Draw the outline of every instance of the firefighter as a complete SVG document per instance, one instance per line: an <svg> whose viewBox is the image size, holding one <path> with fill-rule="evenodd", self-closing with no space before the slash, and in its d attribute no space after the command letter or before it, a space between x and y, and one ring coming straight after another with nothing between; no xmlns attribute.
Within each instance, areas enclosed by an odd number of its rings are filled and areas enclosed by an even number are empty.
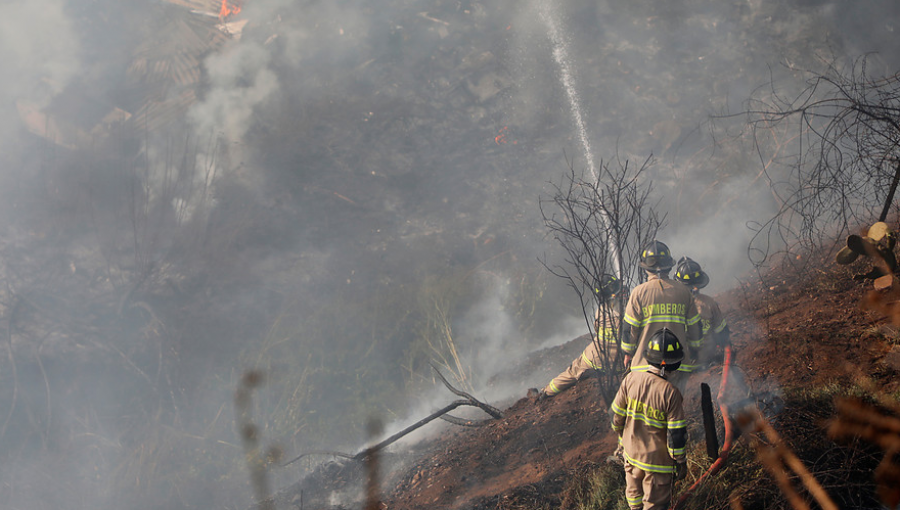
<svg viewBox="0 0 900 510"><path fill-rule="evenodd" d="M676 334L666 327L655 331L647 341L645 360L650 366L646 371L632 371L625 376L611 407L612 427L618 435L623 456L626 481L626 501L631 509L655 510L668 508L671 498L673 481L683 479L687 472L685 452L687 434L682 395L666 378L676 372L684 356L684 349Z"/></svg>
<svg viewBox="0 0 900 510"><path fill-rule="evenodd" d="M675 267L674 279L681 282L691 290L700 316L701 331L699 340L690 341L689 343L697 357L685 360L681 365L679 372L691 373L703 369L718 358L730 341L730 332L725 318L718 304L713 297L699 292L709 284L709 277L702 269L699 263L687 257L682 257Z"/></svg>
<svg viewBox="0 0 900 510"><path fill-rule="evenodd" d="M571 363L568 368L553 379L538 394L538 400L554 396L574 386L583 375L589 370L603 370L605 365L609 367L618 354L617 338L620 327L620 319L616 304L618 296L624 294L621 283L615 276L604 273L596 290L600 303L595 314L594 327L595 336L580 356Z"/></svg>
<svg viewBox="0 0 900 510"><path fill-rule="evenodd" d="M647 275L647 281L634 288L626 305L623 319L630 327L623 328L621 345L626 354L624 360L626 368L630 367L631 371L645 371L650 367L646 359L646 344L652 334L662 328L672 331L683 345L700 338L700 316L693 296L690 290L683 285L669 278L669 272L674 264L669 248L662 242L654 240L642 250L639 264ZM681 385L686 377L679 374L672 374L670 381L677 385Z"/></svg>

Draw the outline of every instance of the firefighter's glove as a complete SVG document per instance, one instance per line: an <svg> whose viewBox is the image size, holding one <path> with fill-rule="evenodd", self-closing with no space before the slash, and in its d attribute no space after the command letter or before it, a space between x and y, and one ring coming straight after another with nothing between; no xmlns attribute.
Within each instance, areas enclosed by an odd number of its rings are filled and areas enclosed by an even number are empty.
<svg viewBox="0 0 900 510"><path fill-rule="evenodd" d="M687 475L687 467L686 462L676 462L675 480L678 481L683 480Z"/></svg>
<svg viewBox="0 0 900 510"><path fill-rule="evenodd" d="M623 467L625 463L624 458L624 450L621 443L614 452L614 453L607 458L607 462L611 464L615 464Z"/></svg>

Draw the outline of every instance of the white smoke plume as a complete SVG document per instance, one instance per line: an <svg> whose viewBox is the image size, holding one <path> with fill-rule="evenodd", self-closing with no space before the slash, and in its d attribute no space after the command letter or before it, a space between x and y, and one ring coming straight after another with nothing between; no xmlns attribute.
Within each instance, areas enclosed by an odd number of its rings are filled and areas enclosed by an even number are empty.
<svg viewBox="0 0 900 510"><path fill-rule="evenodd" d="M65 13L65 2L60 0L48 0L26 1L5 1L2 6L4 14L0 20L0 63L5 71L2 91L5 104L8 100L25 96L43 105L56 93L60 92L78 72L80 67L79 39L76 26Z"/></svg>
<svg viewBox="0 0 900 510"><path fill-rule="evenodd" d="M210 88L202 101L194 105L188 115L199 134L213 133L218 134L231 141L241 141L251 125L254 111L279 90L278 80L275 74L269 67L271 59L268 49L258 43L237 41L207 58L204 63L210 82Z"/></svg>
<svg viewBox="0 0 900 510"><path fill-rule="evenodd" d="M146 190L181 212L181 222L221 208L245 222L210 250L236 282L217 296L209 275L160 273L156 282L175 297L190 285L210 285L200 296L240 331L171 331L163 319L141 323L149 340L110 347L118 372L97 363L76 369L79 385L69 381L70 372L20 373L20 398L14 407L3 393L0 417L30 413L22 422L53 409L39 429L50 442L26 462L0 466L0 506L37 508L117 508L130 503L113 500L115 483L145 491L136 499L150 508L161 492L146 490L194 455L225 454L197 484L167 478L168 495L188 509L212 505L245 488L219 482L242 459L230 423L230 394L246 360L262 359L258 330L239 328L294 298L299 304L278 318L295 330L271 339L271 345L320 352L372 344L373 350L336 368L328 357L294 353L269 373L343 375L299 382L295 393L321 397L337 427L351 411L368 411L369 387L340 401L340 383L356 381L365 370L399 373L401 354L381 352L391 338L373 338L369 330L343 328L345 306L361 295L357 313L371 313L373 324L394 305L387 294L415 296L419 262L430 268L474 267L491 257L529 264L548 248L536 201L572 158L578 168L620 155L636 164L652 153L657 159L650 176L670 223L658 236L678 255L692 256L711 275L711 293L729 288L746 267L747 222L772 210L748 157L731 169L707 152L711 140L695 128L713 112L738 109L751 90L767 81L781 58L811 63L818 57L809 50L831 43L839 55L878 51L887 70L896 58L897 3L893 0L858 2L815 1L679 2L544 1L565 38L571 81L561 81L546 28L535 15L536 2L466 2L245 0L246 34L202 61L203 87L187 114L195 144L222 138L230 157L220 161L215 150L195 150L194 159L171 164L163 149L145 146L142 154L160 164L144 185L161 187L169 170L193 171L195 198ZM55 234L91 246L89 267L61 244L43 273L74 275L96 288L115 288L108 302L131 304L111 313L97 305L78 317L91 325L98 317L173 306L174 298L128 303L129 288L116 288L104 266L126 257L118 244L105 252L87 243L104 229L64 222L129 196L118 184L127 168L112 165L80 182L66 163L79 158L60 150L58 172L41 181L46 153L27 152L41 141L28 136L19 120L15 101L27 100L42 108L79 79L94 94L117 89L133 46L122 41L122 55L86 66L84 49L99 19L111 26L143 27L143 20L118 20L110 2L79 0L0 0L0 172L9 194L70 199L53 217L56 227L26 232L27 241L51 243ZM558 316L537 338L519 338L519 319L509 312L512 291L501 266L493 283L451 320L478 395L489 402L524 395L527 388L488 388L482 384L531 348L561 344L587 331L574 293L552 292ZM161 449L183 444L185 457L148 475L140 461L145 452L120 424L138 397L124 394L123 380L132 382L175 419L153 430ZM385 428L388 435L454 398L441 385ZM337 308L326 346L306 340L310 309L325 315ZM48 350L16 340L18 361L49 360ZM208 224L168 244L176 253L185 237L206 249ZM181 383L169 385L167 369L193 355ZM290 409L283 431L308 414L326 415L326 409ZM68 303L86 302L85 294L54 287L52 297ZM210 180L240 167L241 182L228 188ZM255 133L286 126L285 131L256 147ZM257 416L263 423L279 398L260 402ZM227 334L240 335L240 345L220 346ZM334 444L362 444L362 437L339 437ZM26 227L4 219L0 232ZM584 126L574 126L570 109L576 108ZM126 14L143 9L136 2L121 8ZM25 174L37 184L15 188ZM146 359L128 358L148 345ZM578 95L577 105L568 105L567 92ZM148 2L154 7L177 8L168 2ZM437 422L420 435L444 430ZM20 217L28 203L14 202ZM196 348L198 338L216 348ZM195 373L212 374L198 383ZM0 377L12 377L4 364Z"/></svg>

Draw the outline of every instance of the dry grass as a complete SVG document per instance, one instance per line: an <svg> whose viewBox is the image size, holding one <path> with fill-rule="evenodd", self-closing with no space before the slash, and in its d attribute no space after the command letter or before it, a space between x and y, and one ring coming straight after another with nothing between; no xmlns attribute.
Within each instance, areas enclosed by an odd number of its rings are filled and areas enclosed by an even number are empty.
<svg viewBox="0 0 900 510"><path fill-rule="evenodd" d="M619 465L611 464L602 464L590 466L575 475L563 494L560 508L572 510L628 510L628 506L624 498L625 486L624 470Z"/></svg>
<svg viewBox="0 0 900 510"><path fill-rule="evenodd" d="M685 508L695 510L782 510L804 508L878 508L880 504L872 474L883 455L877 449L852 438L846 442L835 442L825 433L829 420L835 413L834 401L842 395L858 395L863 389L833 386L815 391L786 389L784 409L777 415L765 417L752 405L744 421L745 431L735 446L724 469L699 486L694 494L686 501ZM582 510L608 510L625 508L623 470L618 466L594 466L567 481L563 493L563 508ZM677 484L674 498L693 483L710 465L703 443L689 444L688 461L690 472L687 479Z"/></svg>

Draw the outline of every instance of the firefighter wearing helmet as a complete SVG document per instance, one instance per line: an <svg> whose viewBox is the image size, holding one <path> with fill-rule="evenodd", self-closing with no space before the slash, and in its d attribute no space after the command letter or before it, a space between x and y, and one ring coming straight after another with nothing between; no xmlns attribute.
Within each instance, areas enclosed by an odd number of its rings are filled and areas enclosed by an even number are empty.
<svg viewBox="0 0 900 510"><path fill-rule="evenodd" d="M647 275L647 281L635 287L631 293L624 312L623 320L629 326L623 327L621 347L625 352L625 365L633 371L647 371L650 367L647 358L647 343L653 333L664 328L672 332L683 345L700 339L700 316L693 295L689 289L680 283L669 278L669 272L674 264L670 249L662 242L653 240L641 252L640 265ZM672 374L671 381L677 385L680 374ZM694 357L692 351L689 357Z"/></svg>
<svg viewBox="0 0 900 510"><path fill-rule="evenodd" d="M699 291L709 284L709 277L702 269L699 263L687 257L682 257L675 267L674 279L680 281L692 291L700 315L701 337L688 343L696 354L696 358L688 359L682 363L679 371L689 373L699 370L711 363L730 341L730 332L723 313L714 298Z"/></svg>
<svg viewBox="0 0 900 510"><path fill-rule="evenodd" d="M631 509L667 509L670 503L673 480L683 479L687 473L685 451L687 438L686 423L681 392L666 379L676 372L685 355L683 346L675 332L664 327L654 331L647 340L644 359L649 367L644 371L632 371L626 375L611 406L612 427L618 435L623 458L626 481L626 501Z"/></svg>
<svg viewBox="0 0 900 510"><path fill-rule="evenodd" d="M551 380L538 394L538 401L554 396L574 386L584 374L590 370L603 370L606 366L611 368L618 355L617 341L621 323L618 309L621 308L621 302L616 306L617 298L627 293L618 278L610 274L603 274L595 287L594 291L599 301L594 320L594 334L592 340L579 357L572 361L568 368Z"/></svg>

